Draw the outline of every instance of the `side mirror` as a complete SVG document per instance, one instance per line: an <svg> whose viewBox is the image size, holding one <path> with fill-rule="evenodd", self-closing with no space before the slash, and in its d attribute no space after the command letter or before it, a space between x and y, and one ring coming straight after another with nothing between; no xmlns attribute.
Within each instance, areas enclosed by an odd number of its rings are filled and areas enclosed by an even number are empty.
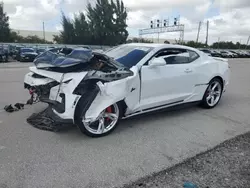
<svg viewBox="0 0 250 188"><path fill-rule="evenodd" d="M162 66L166 65L166 61L162 58L155 58L149 61L149 66L151 67Z"/></svg>

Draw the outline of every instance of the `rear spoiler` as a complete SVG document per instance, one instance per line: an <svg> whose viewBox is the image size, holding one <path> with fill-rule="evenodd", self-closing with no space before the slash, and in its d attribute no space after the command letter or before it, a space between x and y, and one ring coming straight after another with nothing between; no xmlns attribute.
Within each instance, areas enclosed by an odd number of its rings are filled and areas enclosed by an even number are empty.
<svg viewBox="0 0 250 188"><path fill-rule="evenodd" d="M213 59L225 62L228 62L228 59L216 57L212 57Z"/></svg>

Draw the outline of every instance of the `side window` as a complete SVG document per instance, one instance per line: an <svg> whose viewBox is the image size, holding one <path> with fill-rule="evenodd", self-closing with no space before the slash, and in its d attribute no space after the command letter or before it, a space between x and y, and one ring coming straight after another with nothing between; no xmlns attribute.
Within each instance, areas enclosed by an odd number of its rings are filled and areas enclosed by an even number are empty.
<svg viewBox="0 0 250 188"><path fill-rule="evenodd" d="M199 56L196 52L192 51L188 51L190 60L190 62L192 62L199 58Z"/></svg>
<svg viewBox="0 0 250 188"><path fill-rule="evenodd" d="M195 52L190 50L178 48L169 48L162 50L158 52L153 56L149 59L161 57L165 60L167 64L185 64L190 63L194 61L199 58L199 55ZM148 65L148 61L143 65L146 66ZM168 56L170 57L165 57ZM170 55L172 56L169 56Z"/></svg>
<svg viewBox="0 0 250 188"><path fill-rule="evenodd" d="M165 57L164 60L165 60L167 64L184 64L189 63L189 57L183 56L168 56L170 57Z"/></svg>
<svg viewBox="0 0 250 188"><path fill-rule="evenodd" d="M199 58L199 56L196 52L187 50L187 52L167 57L164 58L164 60L165 60L167 64L185 64L190 63L194 61Z"/></svg>

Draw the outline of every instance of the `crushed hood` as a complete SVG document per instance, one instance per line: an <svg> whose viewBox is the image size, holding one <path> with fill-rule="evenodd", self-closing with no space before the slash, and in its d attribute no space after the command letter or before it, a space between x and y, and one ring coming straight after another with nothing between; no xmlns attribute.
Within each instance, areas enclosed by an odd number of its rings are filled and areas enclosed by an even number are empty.
<svg viewBox="0 0 250 188"><path fill-rule="evenodd" d="M34 61L35 66L38 68L60 67L67 67L82 63L86 63L90 61L90 60L93 56L92 51L88 49L81 48L79 49L74 49L70 54L66 56L63 54L54 53L50 51L47 51L39 55Z"/></svg>
<svg viewBox="0 0 250 188"><path fill-rule="evenodd" d="M83 78L87 75L88 72L72 73L67 73L67 74L56 72L49 71L41 69L36 69L38 68L34 67L35 66L29 68L31 72L36 74L39 75L43 76L43 77L51 79L51 81L56 80L54 81L61 82L65 82L73 78L78 76L78 75ZM36 84L33 84L33 85L37 85ZM41 84L37 84L38 85L39 85Z"/></svg>

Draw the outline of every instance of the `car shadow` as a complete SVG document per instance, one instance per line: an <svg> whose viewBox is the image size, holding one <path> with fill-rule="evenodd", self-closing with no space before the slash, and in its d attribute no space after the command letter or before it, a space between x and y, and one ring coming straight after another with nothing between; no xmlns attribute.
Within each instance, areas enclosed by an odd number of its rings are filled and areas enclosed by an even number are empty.
<svg viewBox="0 0 250 188"><path fill-rule="evenodd" d="M102 140L111 139L120 135L123 134L133 131L137 131L147 126L151 127L152 126L157 126L156 121L166 121L166 118L175 118L188 115L189 114L198 113L203 110L208 110L200 108L197 103L187 103L189 104L180 105L168 108L155 111L146 113L144 114L134 116L126 119L122 119L117 127L112 133L108 135L103 137L95 138L95 140ZM72 125L64 129L59 132L56 132L57 135L64 139L68 139L72 141L85 140L89 140L94 139L81 133L79 129L76 125ZM226 100L221 100L217 107L221 108L227 104L228 98L224 99Z"/></svg>

